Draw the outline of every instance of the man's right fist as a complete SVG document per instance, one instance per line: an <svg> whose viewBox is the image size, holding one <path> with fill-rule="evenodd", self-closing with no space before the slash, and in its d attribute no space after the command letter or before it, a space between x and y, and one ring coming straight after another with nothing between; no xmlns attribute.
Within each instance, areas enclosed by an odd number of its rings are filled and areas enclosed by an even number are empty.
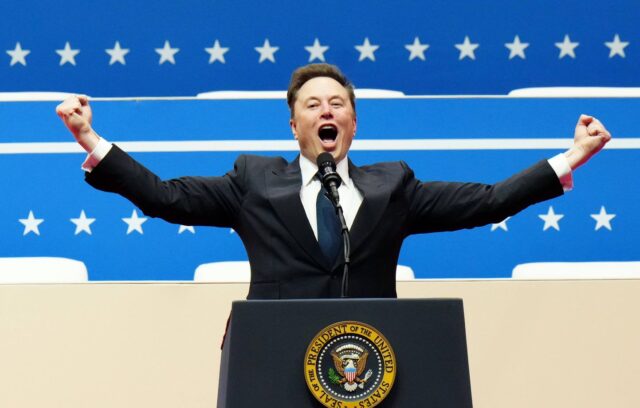
<svg viewBox="0 0 640 408"><path fill-rule="evenodd" d="M92 114L87 95L73 95L66 99L56 107L56 112L73 135L78 143L88 152L92 151L98 143L99 139L98 135L94 132L91 126L92 118Z"/></svg>

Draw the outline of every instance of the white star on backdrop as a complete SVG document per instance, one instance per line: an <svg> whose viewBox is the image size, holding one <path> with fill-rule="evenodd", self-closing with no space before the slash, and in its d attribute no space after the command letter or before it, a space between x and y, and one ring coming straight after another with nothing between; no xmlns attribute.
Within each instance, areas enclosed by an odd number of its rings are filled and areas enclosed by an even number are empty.
<svg viewBox="0 0 640 408"><path fill-rule="evenodd" d="M160 55L159 64L161 66L164 62L168 62L175 65L175 55L181 50L178 48L172 48L169 41L166 39L163 48L156 48L154 51Z"/></svg>
<svg viewBox="0 0 640 408"><path fill-rule="evenodd" d="M17 64L15 63L20 63L21 65L26 66L26 56L32 51L28 50L23 50L21 46L20 42L17 42L13 50L6 50L6 53L10 55L11 59L10 66Z"/></svg>
<svg viewBox="0 0 640 408"><path fill-rule="evenodd" d="M324 53L329 49L329 46L322 46L316 37L312 46L304 46L305 50L309 52L310 56L308 62L312 62L313 60L317 59L325 63Z"/></svg>
<svg viewBox="0 0 640 408"><path fill-rule="evenodd" d="M71 218L70 221L77 226L76 227L74 235L78 235L81 232L85 232L91 236L92 232L90 226L97 219L93 218L87 218L84 210L81 210L80 218Z"/></svg>
<svg viewBox="0 0 640 408"><path fill-rule="evenodd" d="M476 43L471 43L469 37L465 36L464 42L461 44L455 44L455 47L460 51L459 58L460 61L466 57L472 58L470 59L475 60L475 51L480 45Z"/></svg>
<svg viewBox="0 0 640 408"><path fill-rule="evenodd" d="M189 226L181 225L180 224L178 234L182 234L184 231L188 231L192 233L193 234L195 234L195 229L193 226Z"/></svg>
<svg viewBox="0 0 640 408"><path fill-rule="evenodd" d="M559 58L560 59L567 55L571 57L571 58L575 58L575 48L579 46L579 42L571 42L569 35L565 35L563 42L559 43L555 43L555 46L560 49Z"/></svg>
<svg viewBox="0 0 640 408"><path fill-rule="evenodd" d="M610 49L609 58L613 58L614 56L618 55L623 58L627 57L626 56L624 50L629 44L629 42L624 42L620 41L619 35L615 34L614 40L611 42L605 42L604 44Z"/></svg>
<svg viewBox="0 0 640 408"><path fill-rule="evenodd" d="M76 65L75 56L81 51L78 49L72 49L69 42L67 41L64 48L55 52L61 56L59 64L61 66L67 63L69 63L75 66Z"/></svg>
<svg viewBox="0 0 640 408"><path fill-rule="evenodd" d="M413 43L405 45L405 48L410 52L409 61L411 61L416 58L424 61L425 59L424 52L429 48L429 44L422 44L419 39L419 37L415 37Z"/></svg>
<svg viewBox="0 0 640 408"><path fill-rule="evenodd" d="M370 59L371 61L375 61L375 57L374 53L379 47L379 45L372 45L367 36L362 45L356 45L355 47L360 53L358 61L360 62L366 59Z"/></svg>
<svg viewBox="0 0 640 408"><path fill-rule="evenodd" d="M39 219L35 218L32 210L30 210L27 219L19 219L19 222L24 225L23 237L29 233L32 232L39 236L40 234L39 230L39 226L45 219Z"/></svg>
<svg viewBox="0 0 640 408"><path fill-rule="evenodd" d="M133 209L131 217L127 218L122 218L123 221L128 225L127 234L128 235L135 230L136 231L141 234L143 234L142 224L148 220L144 217L139 217L136 209Z"/></svg>
<svg viewBox="0 0 640 408"><path fill-rule="evenodd" d="M505 231L508 231L507 221L512 217L507 217L507 218L500 222L501 223L496 223L491 225L491 232L492 232L498 229L501 229Z"/></svg>
<svg viewBox="0 0 640 408"><path fill-rule="evenodd" d="M510 60L517 56L522 59L526 59L524 50L531 44L527 43L522 43L518 35L516 35L512 43L505 43L505 47L509 49L510 53L509 58Z"/></svg>
<svg viewBox="0 0 640 408"><path fill-rule="evenodd" d="M105 49L105 52L111 56L110 60L109 65L113 65L114 63L118 62L123 65L126 65L125 56L127 54L130 52L130 49L125 49L121 48L119 41L116 41L114 47L111 49Z"/></svg>
<svg viewBox="0 0 640 408"><path fill-rule="evenodd" d="M610 223L612 219L616 217L616 214L608 214L604 206L601 206L600 212L597 214L593 214L589 215L596 221L595 231L596 231L603 227L611 231L612 228Z"/></svg>
<svg viewBox="0 0 640 408"><path fill-rule="evenodd" d="M219 61L224 64L226 62L224 56L225 53L229 51L229 47L221 47L219 40L216 39L213 46L209 48L205 48L205 51L210 54L209 64L213 64L215 61Z"/></svg>
<svg viewBox="0 0 640 408"><path fill-rule="evenodd" d="M255 47L253 48L260 54L259 61L260 64L266 60L272 61L270 62L275 63L275 54L279 49L279 47L271 46L269 40L270 39L265 39L262 47Z"/></svg>
<svg viewBox="0 0 640 408"><path fill-rule="evenodd" d="M555 230L560 231L559 222L564 216L563 214L555 214L553 207L550 205L547 214L538 215L538 217L544 221L543 232L550 228L554 228Z"/></svg>

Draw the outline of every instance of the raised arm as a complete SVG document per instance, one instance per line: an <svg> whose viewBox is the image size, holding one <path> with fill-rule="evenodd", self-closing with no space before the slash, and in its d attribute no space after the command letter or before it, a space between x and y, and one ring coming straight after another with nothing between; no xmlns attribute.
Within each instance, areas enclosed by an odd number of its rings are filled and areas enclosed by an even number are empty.
<svg viewBox="0 0 640 408"><path fill-rule="evenodd" d="M543 161L501 182L491 185L472 183L428 182L422 183L414 179L408 184L407 195L410 199L410 233L445 231L474 227L498 222L514 214L535 203L549 199L562 194L563 190L557 174L548 161ZM611 140L611 135L600 121L591 116L581 115L576 126L573 146L564 154L571 171L575 170L597 153Z"/></svg>
<svg viewBox="0 0 640 408"><path fill-rule="evenodd" d="M81 146L93 157L93 161L87 160L84 164L89 164L85 176L86 181L97 189L122 195L141 209L148 216L159 217L173 223L188 225L200 225L233 226L236 218L242 195L242 176L238 176L238 165L241 172L244 168L244 160L237 160L234 170L221 177L185 177L164 181L117 147L109 145L108 153L96 160L94 150L102 138L92 129L92 112L87 95L75 95L66 99L56 107L56 112Z"/></svg>

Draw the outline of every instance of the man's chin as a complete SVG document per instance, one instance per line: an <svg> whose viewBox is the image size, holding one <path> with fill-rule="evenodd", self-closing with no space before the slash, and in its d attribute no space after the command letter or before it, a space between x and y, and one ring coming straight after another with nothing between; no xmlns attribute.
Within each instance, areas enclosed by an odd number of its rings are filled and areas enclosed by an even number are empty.
<svg viewBox="0 0 640 408"><path fill-rule="evenodd" d="M322 153L330 153L333 157L336 162L340 161L346 154L340 151L338 144L327 145L321 144L317 150L307 151L300 152L310 160L315 163L318 156Z"/></svg>

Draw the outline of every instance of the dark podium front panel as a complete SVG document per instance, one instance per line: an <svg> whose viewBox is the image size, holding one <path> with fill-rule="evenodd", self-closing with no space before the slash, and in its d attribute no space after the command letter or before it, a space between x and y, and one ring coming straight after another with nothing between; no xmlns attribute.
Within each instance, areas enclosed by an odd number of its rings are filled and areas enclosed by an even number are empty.
<svg viewBox="0 0 640 408"><path fill-rule="evenodd" d="M322 407L308 389L304 374L305 353L314 337L325 327L341 321L356 321L372 326L385 336L395 353L397 371L394 384L388 395L377 407L466 408L472 406L462 300L458 299L332 299L328 300L265 300L239 301L233 303L231 320L223 351L219 385L218 408L276 407Z"/></svg>

